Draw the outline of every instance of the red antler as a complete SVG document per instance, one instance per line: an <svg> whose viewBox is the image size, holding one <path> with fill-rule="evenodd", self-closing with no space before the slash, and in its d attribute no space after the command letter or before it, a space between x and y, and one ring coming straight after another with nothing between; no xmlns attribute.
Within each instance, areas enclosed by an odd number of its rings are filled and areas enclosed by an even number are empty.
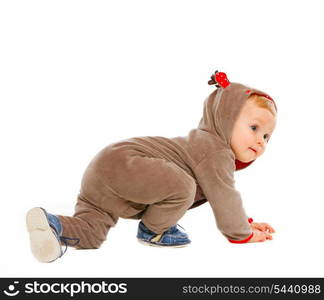
<svg viewBox="0 0 324 300"><path fill-rule="evenodd" d="M208 82L209 85L216 85L216 87L221 87L226 88L230 83L228 79L227 78L226 74L223 72L214 71L216 72L211 76L211 80L209 81Z"/></svg>
<svg viewBox="0 0 324 300"><path fill-rule="evenodd" d="M218 84L224 88L226 88L230 83L228 79L227 80L227 75L223 72L216 72L215 75L215 79Z"/></svg>

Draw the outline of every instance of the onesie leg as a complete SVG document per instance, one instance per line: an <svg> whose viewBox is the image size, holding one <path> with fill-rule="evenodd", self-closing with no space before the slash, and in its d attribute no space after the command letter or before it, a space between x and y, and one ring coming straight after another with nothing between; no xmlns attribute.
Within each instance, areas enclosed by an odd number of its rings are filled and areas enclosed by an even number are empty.
<svg viewBox="0 0 324 300"><path fill-rule="evenodd" d="M147 206L142 216L142 221L148 229L158 234L163 233L175 224L185 213L192 204L196 193L196 184L193 178L175 164L162 159L139 156L133 156L126 159L123 163L119 176L114 181L116 189L127 199L136 203L146 204ZM120 181L116 184L117 179Z"/></svg>
<svg viewBox="0 0 324 300"><path fill-rule="evenodd" d="M189 174L187 178L184 174L174 190L170 189L171 187L166 184L165 187L165 192L166 198L162 197L160 201L150 204L146 210L142 217L142 221L146 226L148 228L155 233L160 234L166 231L173 226L177 224L178 220L183 216L188 209L193 203L195 195L196 189L196 185L193 179L190 180Z"/></svg>
<svg viewBox="0 0 324 300"><path fill-rule="evenodd" d="M58 215L58 216L63 228L63 232L62 235L68 237L76 237L80 239L80 242L74 247L78 249L92 249L99 248L101 244L105 241L109 229L117 223L118 218L114 215L104 211L84 199L79 195L78 200L75 207L75 212L73 217L64 216Z"/></svg>

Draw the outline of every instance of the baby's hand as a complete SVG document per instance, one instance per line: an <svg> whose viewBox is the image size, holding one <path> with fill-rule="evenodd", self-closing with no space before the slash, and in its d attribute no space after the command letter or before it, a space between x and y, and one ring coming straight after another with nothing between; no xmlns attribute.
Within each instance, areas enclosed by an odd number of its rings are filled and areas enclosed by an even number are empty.
<svg viewBox="0 0 324 300"><path fill-rule="evenodd" d="M263 242L267 240L271 240L273 239L271 233L275 233L275 231L270 225L266 223L261 223L253 222L250 224L253 232L253 236L250 240L249 242Z"/></svg>
<svg viewBox="0 0 324 300"><path fill-rule="evenodd" d="M271 234L265 231L261 231L257 229L253 229L253 234L252 238L248 241L249 243L258 242L263 242L267 240L272 240L272 238Z"/></svg>
<svg viewBox="0 0 324 300"><path fill-rule="evenodd" d="M275 231L269 224L265 223L258 223L254 222L250 224L253 231L255 229L260 231L262 232L275 233Z"/></svg>

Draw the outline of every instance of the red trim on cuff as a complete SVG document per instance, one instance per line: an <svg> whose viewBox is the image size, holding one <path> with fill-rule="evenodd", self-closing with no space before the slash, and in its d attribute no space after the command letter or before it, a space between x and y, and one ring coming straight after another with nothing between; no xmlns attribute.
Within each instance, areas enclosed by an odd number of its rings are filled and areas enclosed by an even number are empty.
<svg viewBox="0 0 324 300"><path fill-rule="evenodd" d="M249 237L244 240L233 240L227 239L230 241L228 242L239 244L243 243L247 243L253 236L253 231L252 233Z"/></svg>
<svg viewBox="0 0 324 300"><path fill-rule="evenodd" d="M253 219L252 218L248 218L248 221L250 224L253 223Z"/></svg>

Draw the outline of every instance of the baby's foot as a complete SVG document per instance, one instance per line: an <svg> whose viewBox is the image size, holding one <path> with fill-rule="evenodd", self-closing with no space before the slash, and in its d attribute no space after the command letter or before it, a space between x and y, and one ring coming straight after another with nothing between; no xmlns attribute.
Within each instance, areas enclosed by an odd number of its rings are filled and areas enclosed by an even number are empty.
<svg viewBox="0 0 324 300"><path fill-rule="evenodd" d="M60 221L58 217L54 215L47 213L45 209L39 207L35 207L28 211L26 218L27 229L30 235L30 240L31 250L36 259L42 262L51 262L62 256L66 252L67 246L67 240L73 240L78 243L80 239L74 238L67 238L62 236L62 226ZM66 246L64 252L62 251L61 240Z"/></svg>
<svg viewBox="0 0 324 300"><path fill-rule="evenodd" d="M140 242L153 246L172 247L183 247L191 243L191 242L187 234L182 230L178 227L184 228L177 224L169 228L168 230L161 234L157 234L153 232L146 227L143 222L139 222L137 237Z"/></svg>

